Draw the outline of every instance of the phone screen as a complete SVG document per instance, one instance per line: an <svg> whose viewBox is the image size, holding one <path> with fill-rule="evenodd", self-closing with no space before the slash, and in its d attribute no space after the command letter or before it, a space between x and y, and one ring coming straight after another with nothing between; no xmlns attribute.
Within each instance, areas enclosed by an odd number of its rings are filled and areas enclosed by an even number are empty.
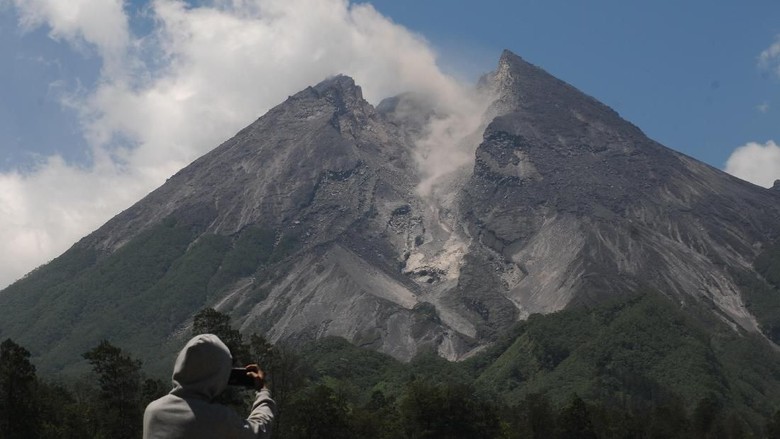
<svg viewBox="0 0 780 439"><path fill-rule="evenodd" d="M255 386L254 380L251 376L247 375L247 370L244 368L232 368L228 381L228 385L233 386L241 386L251 388Z"/></svg>

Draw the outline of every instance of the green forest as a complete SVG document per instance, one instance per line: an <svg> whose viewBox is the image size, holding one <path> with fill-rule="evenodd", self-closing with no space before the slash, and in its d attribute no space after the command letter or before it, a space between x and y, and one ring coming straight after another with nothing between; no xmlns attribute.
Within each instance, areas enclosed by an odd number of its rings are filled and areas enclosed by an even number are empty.
<svg viewBox="0 0 780 439"><path fill-rule="evenodd" d="M273 345L259 334L243 335L233 328L229 316L208 308L194 315L192 334L215 333L230 347L237 365L257 362L269 373L269 382L277 407L273 436L279 438L780 438L780 361L765 341L751 335L739 334L716 322L706 327L659 294L650 292L592 309L567 310L548 315L532 315L483 352L463 362L448 362L432 352L422 352L407 364L386 355L355 346L340 338L328 338L294 349L282 344ZM142 363L106 340L82 354L92 371L73 382L61 382L37 375L28 350L7 338L0 347L0 430L2 438L136 438L141 436L141 419L145 405L170 390L170 382L146 375ZM218 401L232 406L241 414L247 413L252 392L229 388Z"/></svg>

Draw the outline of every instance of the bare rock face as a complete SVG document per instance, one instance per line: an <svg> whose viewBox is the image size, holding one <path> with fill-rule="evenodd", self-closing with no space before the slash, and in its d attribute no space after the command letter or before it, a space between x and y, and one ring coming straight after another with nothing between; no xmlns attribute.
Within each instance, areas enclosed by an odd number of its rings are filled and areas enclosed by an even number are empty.
<svg viewBox="0 0 780 439"><path fill-rule="evenodd" d="M260 224L275 229L282 227L316 228L318 237L339 235L345 226L369 210L373 186L380 180L394 186L404 184L403 168L408 167L410 159L404 145L391 143L397 136L379 118L371 105L363 100L360 88L349 77L337 76L296 94L232 138L175 175L164 185L141 202L120 215L90 237L91 243L110 252L150 225L170 215L186 220L202 223L204 232L232 235L250 224ZM316 223L302 223L317 215Z"/></svg>
<svg viewBox="0 0 780 439"><path fill-rule="evenodd" d="M275 232L278 241L291 237L296 244L292 255L259 273L233 280L215 304L221 310L232 312L246 330L260 331L274 340L303 341L334 334L407 360L424 347L437 349L446 357L455 359L477 346L473 324L461 316L436 308L437 295L457 280L457 266L443 261L449 257L448 250L465 252L466 246L453 241L415 189L420 180L411 154L414 139L422 129L430 112L417 97L406 95L386 101L376 110L363 99L360 88L349 77L336 76L293 96L232 138L171 178L165 185L81 242L110 254L165 217L196 226L201 236L213 234L240 237L243 230L254 226Z"/></svg>
<svg viewBox="0 0 780 439"><path fill-rule="evenodd" d="M509 52L503 53L496 71L485 76L479 85L497 96L485 115L489 123L476 150L472 172L456 182L446 206L419 195L420 172L413 156L416 143L433 113L422 97L410 94L387 99L375 108L363 99L360 88L348 77L338 76L295 94L233 137L169 179L164 185L78 243L74 248L96 253L86 268L72 268L60 278L74 284L118 264L114 260L158 224L167 222L187 229L192 238L179 259L161 269L160 278L114 299L118 309L161 286L185 262L198 262L197 250L203 242L221 242L219 260L205 276L204 293L168 315L152 306L136 319L147 322L166 321L170 329L166 334L125 335L128 341L156 336L162 340L183 332L192 313L208 305L231 314L245 331L263 332L273 341L300 342L333 334L408 360L422 348L432 348L448 359L462 359L485 346L510 325L532 313L548 313L570 306L592 304L649 287L678 299L682 306L705 302L736 329L760 330L734 279L734 269L750 271L757 253L780 239L780 192L760 189L654 142L611 109ZM32 312L16 308L14 285L0 295L0 314ZM101 339L99 331L78 328L91 318L82 310L71 331ZM24 342L24 328L6 325L0 333ZM76 286L59 295L79 294Z"/></svg>
<svg viewBox="0 0 780 439"><path fill-rule="evenodd" d="M485 132L484 141L477 150L474 177L465 192L463 203L473 209L468 223L481 243L494 250L507 263L504 276L515 280L506 291L522 314L554 311L570 303L587 303L636 290L641 285L651 286L685 301L702 299L711 300L724 318L748 330L757 331L756 322L748 312L729 271L731 267L749 268L760 246L778 239L778 200L748 184L654 142L612 110L509 52L504 53L493 79L502 93L498 100L504 114L495 118Z"/></svg>

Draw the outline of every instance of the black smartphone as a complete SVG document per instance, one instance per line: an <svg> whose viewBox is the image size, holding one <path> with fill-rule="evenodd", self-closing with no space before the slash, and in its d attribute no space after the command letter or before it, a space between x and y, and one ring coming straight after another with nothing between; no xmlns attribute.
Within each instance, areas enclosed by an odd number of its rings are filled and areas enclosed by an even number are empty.
<svg viewBox="0 0 780 439"><path fill-rule="evenodd" d="M254 388L255 384L254 380L251 376L247 375L247 370L244 368L232 368L228 381L228 385L233 386L240 386L250 388Z"/></svg>

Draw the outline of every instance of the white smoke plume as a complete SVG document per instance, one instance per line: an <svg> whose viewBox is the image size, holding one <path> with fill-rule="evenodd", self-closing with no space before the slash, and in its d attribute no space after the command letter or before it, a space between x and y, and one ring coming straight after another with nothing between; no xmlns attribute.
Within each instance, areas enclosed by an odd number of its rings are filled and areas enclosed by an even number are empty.
<svg viewBox="0 0 780 439"><path fill-rule="evenodd" d="M180 0L152 0L146 11L154 25L150 33L134 35L131 17L120 0L0 0L13 5L24 29L46 28L52 37L73 50L74 56L87 52L99 56L103 64L94 89L72 91L63 104L79 113L83 134L91 149L91 165L71 165L56 155L42 160L34 170L0 173L0 280L0 288L62 252L75 242L164 182L165 179L294 93L339 72L353 77L372 104L385 97L408 91L429 95L444 116L433 124L421 145L425 150L423 163L440 165L425 172L429 186L443 174L473 159L473 150L454 148L455 153L441 152L480 124L474 116L481 106L467 88L437 67L436 55L424 39L384 17L368 4L353 4L346 0L210 0L190 4Z"/></svg>
<svg viewBox="0 0 780 439"><path fill-rule="evenodd" d="M451 106L430 121L424 134L417 143L417 159L420 169L422 179L417 192L424 197L446 205L457 181L451 180L460 176L459 171L472 171L475 151L482 138L482 133L488 121L484 118L492 97L472 89L468 94L464 93L459 106Z"/></svg>

